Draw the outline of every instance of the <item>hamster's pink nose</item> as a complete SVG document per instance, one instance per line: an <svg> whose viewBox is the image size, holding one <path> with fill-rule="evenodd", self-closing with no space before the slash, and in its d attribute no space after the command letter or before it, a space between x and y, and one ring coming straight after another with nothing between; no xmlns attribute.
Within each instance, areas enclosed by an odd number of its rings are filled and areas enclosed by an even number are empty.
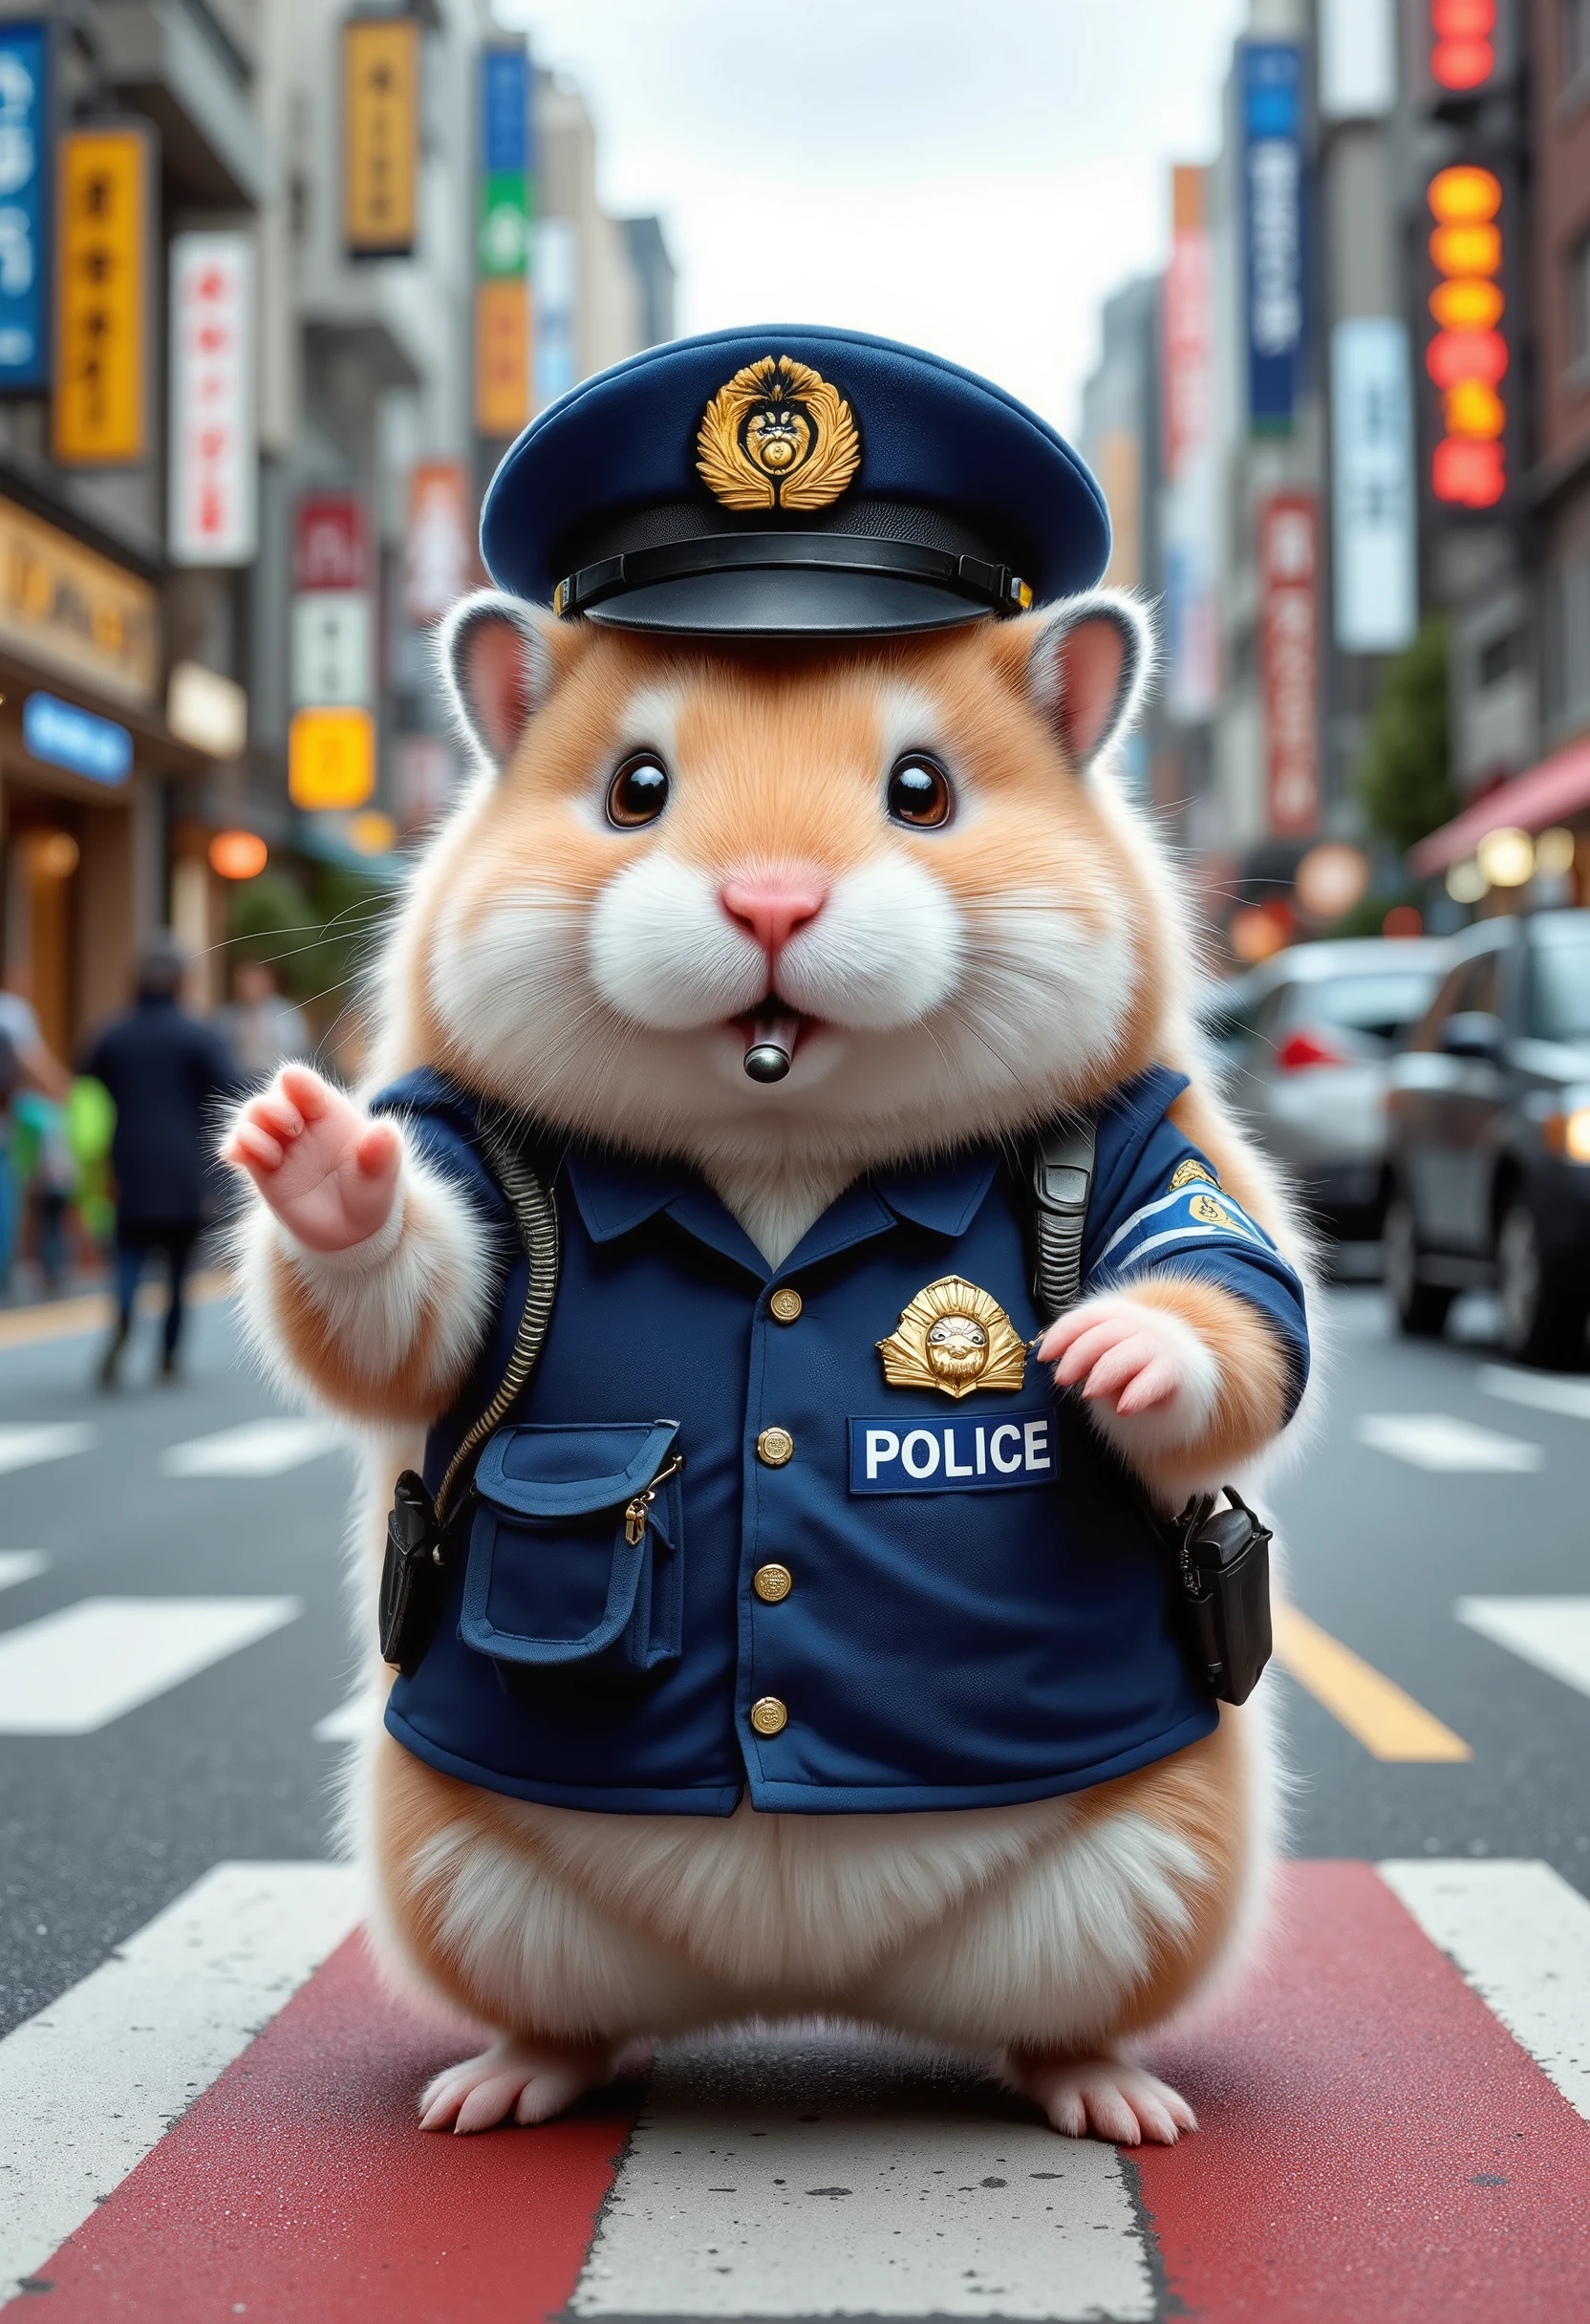
<svg viewBox="0 0 1590 2324"><path fill-rule="evenodd" d="M745 927L770 958L775 958L799 929L817 916L826 901L826 892L811 882L764 877L728 880L719 892L725 913Z"/></svg>

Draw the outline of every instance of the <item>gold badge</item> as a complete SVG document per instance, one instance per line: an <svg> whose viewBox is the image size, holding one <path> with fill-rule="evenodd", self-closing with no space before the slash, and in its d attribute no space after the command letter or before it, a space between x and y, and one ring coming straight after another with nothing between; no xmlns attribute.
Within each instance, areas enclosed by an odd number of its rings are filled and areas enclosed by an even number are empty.
<svg viewBox="0 0 1590 2324"><path fill-rule="evenodd" d="M1173 1172L1170 1184L1171 1192L1177 1192L1188 1183L1201 1181L1218 1188L1218 1176L1202 1162L1192 1157L1188 1157L1179 1163Z"/></svg>
<svg viewBox="0 0 1590 2324"><path fill-rule="evenodd" d="M1222 1203L1211 1195L1199 1194L1192 1197L1189 1207L1193 1218L1206 1225L1244 1235L1249 1231L1244 1222L1234 1216Z"/></svg>
<svg viewBox="0 0 1590 2324"><path fill-rule="evenodd" d="M849 403L814 370L787 356L768 356L743 368L717 393L706 409L698 436L698 472L713 494L726 507L741 510L773 507L794 510L819 509L834 502L851 483L860 461L860 438Z"/></svg>
<svg viewBox="0 0 1590 2324"><path fill-rule="evenodd" d="M937 1388L957 1399L978 1388L1008 1390L1022 1387L1028 1349L999 1303L986 1293L959 1278L948 1276L922 1289L903 1311L897 1330L878 1345L887 1383L893 1386Z"/></svg>

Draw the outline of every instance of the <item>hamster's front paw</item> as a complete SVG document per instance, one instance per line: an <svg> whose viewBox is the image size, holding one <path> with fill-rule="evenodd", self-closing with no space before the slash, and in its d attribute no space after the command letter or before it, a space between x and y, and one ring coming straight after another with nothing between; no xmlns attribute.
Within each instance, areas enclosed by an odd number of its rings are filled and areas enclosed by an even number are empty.
<svg viewBox="0 0 1590 2324"><path fill-rule="evenodd" d="M1147 2141L1166 2145L1174 2144L1182 2132L1198 2128L1193 2110L1178 2092L1145 2071L1104 2055L1085 2058L1013 2048L1005 2059L1006 2076L1016 2088L1042 2108L1055 2131L1078 2139L1090 2135L1129 2147Z"/></svg>
<svg viewBox="0 0 1590 2324"><path fill-rule="evenodd" d="M617 2052L604 2044L532 2043L504 2034L484 2053L435 2077L420 2098L422 2131L453 2129L459 2135L488 2129L509 2119L522 2125L542 2122L559 2114L587 2091L604 2086L621 2068L642 2062L628 2051Z"/></svg>
<svg viewBox="0 0 1590 2324"><path fill-rule="evenodd" d="M1038 1346L1039 1360L1054 1363L1056 1383L1064 1388L1081 1384L1084 1396L1122 1419L1184 1405L1189 1435L1204 1424L1217 1386L1216 1365L1192 1328L1175 1314L1116 1293L1088 1300L1052 1325Z"/></svg>
<svg viewBox="0 0 1590 2324"><path fill-rule="evenodd" d="M247 1174L274 1214L300 1243L319 1252L341 1252L366 1240L385 1224L392 1213L401 1160L401 1143L392 1124L371 1121L344 1096L305 1066L287 1065L267 1089L243 1105L221 1150L222 1158Z"/></svg>

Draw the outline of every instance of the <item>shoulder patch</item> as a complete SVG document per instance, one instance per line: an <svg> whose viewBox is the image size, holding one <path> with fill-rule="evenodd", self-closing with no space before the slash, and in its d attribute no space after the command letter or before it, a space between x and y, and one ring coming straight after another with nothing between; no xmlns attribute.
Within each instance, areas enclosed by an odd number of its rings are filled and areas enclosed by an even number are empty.
<svg viewBox="0 0 1590 2324"><path fill-rule="evenodd" d="M1192 1181L1202 1181L1218 1189L1219 1183L1217 1174L1198 1158L1188 1156L1176 1165L1170 1182L1170 1189L1173 1194Z"/></svg>

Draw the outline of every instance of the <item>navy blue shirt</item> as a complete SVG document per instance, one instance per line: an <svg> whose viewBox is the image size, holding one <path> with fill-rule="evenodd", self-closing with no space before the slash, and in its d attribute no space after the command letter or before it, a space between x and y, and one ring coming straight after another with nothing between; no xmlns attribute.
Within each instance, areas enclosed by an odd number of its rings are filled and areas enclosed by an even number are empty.
<svg viewBox="0 0 1590 2324"><path fill-rule="evenodd" d="M477 1468L476 1490L450 1529L450 1602L420 1668L393 1685L385 1723L404 1747L440 1770L501 1793L597 1811L729 1815L747 1789L758 1810L841 1813L968 1808L1057 1796L1150 1764L1212 1731L1216 1711L1189 1670L1170 1625L1165 1553L1077 1402L1021 1348L1042 1329L1030 1296L1022 1192L994 1146L853 1184L775 1270L692 1171L574 1144L553 1165L563 1254L555 1306L539 1367ZM1267 1237L1218 1186L1214 1171L1165 1115L1185 1080L1153 1067L1102 1108L1083 1263L1090 1292L1161 1267L1208 1280L1257 1306L1286 1350L1297 1398L1308 1367L1301 1286ZM475 1143L475 1101L435 1074L417 1073L378 1099L478 1207L505 1261L496 1323L471 1379L430 1434L425 1472L432 1490L506 1366L526 1287L509 1212ZM983 1363L999 1385L949 1393L935 1366ZM942 1314L948 1340L927 1350L924 1334ZM639 1498L677 1454L684 1464Z"/></svg>

